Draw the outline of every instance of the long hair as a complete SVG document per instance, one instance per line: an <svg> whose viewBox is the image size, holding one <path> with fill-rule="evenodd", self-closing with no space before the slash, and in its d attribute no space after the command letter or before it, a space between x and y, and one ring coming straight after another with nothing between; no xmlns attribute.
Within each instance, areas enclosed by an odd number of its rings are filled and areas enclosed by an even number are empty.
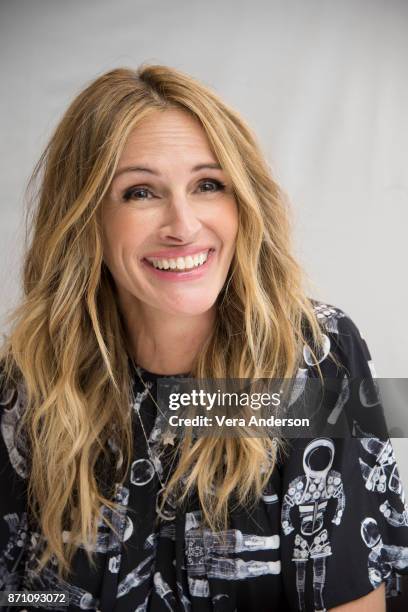
<svg viewBox="0 0 408 612"><path fill-rule="evenodd" d="M315 355L320 350L322 333L304 286L305 274L292 255L291 228L287 199L274 179L253 133L241 117L205 85L178 70L162 65L143 64L138 69L118 68L101 75L76 96L61 119L33 171L28 187L40 183L28 209L25 258L23 265L23 299L8 319L11 325L0 352L5 381L24 385L26 404L18 426L25 433L30 456L27 490L30 513L37 521L46 544L39 563L39 570L53 557L61 577L68 575L73 554L80 543L85 543L90 563L102 506L116 511L112 485L125 479L132 457L132 435L129 401L132 386L124 328L112 277L103 260L100 210L129 134L148 113L173 107L182 109L199 120L220 164L231 178L238 207L239 221L236 248L226 282L217 299L218 314L213 330L198 355L191 374L198 378L291 378L295 373L306 341ZM167 487L167 493L176 491L183 479L182 501L193 490L197 492L206 524L214 531L226 525L229 499L234 494L241 504L259 499L276 463L282 442L271 437L251 437L218 439L202 438L195 441L187 436L181 445L178 465ZM123 460L116 473L105 470L112 446L120 450ZM72 535L67 542L62 537L67 528Z"/></svg>

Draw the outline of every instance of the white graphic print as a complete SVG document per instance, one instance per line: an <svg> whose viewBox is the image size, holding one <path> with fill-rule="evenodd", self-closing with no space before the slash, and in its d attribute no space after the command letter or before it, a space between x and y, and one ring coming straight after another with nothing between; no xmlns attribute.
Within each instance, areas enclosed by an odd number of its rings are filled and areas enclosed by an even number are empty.
<svg viewBox="0 0 408 612"><path fill-rule="evenodd" d="M137 606L135 610L135 612L147 612L147 608L150 597L152 591L150 588L143 603Z"/></svg>
<svg viewBox="0 0 408 612"><path fill-rule="evenodd" d="M15 564L20 558L24 550L27 538L27 531L28 527L27 520L27 514L23 513L20 517L16 512L11 514L4 515L3 518L7 524L9 531L9 538L4 549L3 555L0 559L0 589L17 590L18 582L18 575L9 571L7 567L7 560L11 561Z"/></svg>
<svg viewBox="0 0 408 612"><path fill-rule="evenodd" d="M388 485L391 491L391 486L401 487L400 480L395 478L396 459L394 453L390 440L381 440L375 437L361 438L360 442L365 451L375 459L374 465L371 466L359 457L360 465L366 488L370 491L385 493ZM393 484L391 484L391 474L393 474Z"/></svg>
<svg viewBox="0 0 408 612"><path fill-rule="evenodd" d="M308 368L298 368L296 376L293 382L293 385L290 393L290 397L288 403L288 407L292 406L299 398L305 390L306 382L308 378Z"/></svg>
<svg viewBox="0 0 408 612"><path fill-rule="evenodd" d="M269 505L277 503L279 499L271 482L271 480L269 480L264 489L262 492L262 498L265 504Z"/></svg>
<svg viewBox="0 0 408 612"><path fill-rule="evenodd" d="M112 573L118 573L120 568L120 564L121 556L120 554L109 558L109 571Z"/></svg>
<svg viewBox="0 0 408 612"><path fill-rule="evenodd" d="M408 527L408 505L405 500L405 493L404 491L401 497L404 505L404 508L402 512L397 511L390 503L389 500L385 500L379 507L380 511L384 516L389 524L395 527Z"/></svg>
<svg viewBox="0 0 408 612"><path fill-rule="evenodd" d="M389 576L393 568L402 570L408 567L408 548L404 546L388 545L383 542L376 520L371 517L366 517L361 524L361 536L367 547L371 549L368 558L368 571L369 579L373 587L377 588L383 580Z"/></svg>
<svg viewBox="0 0 408 612"><path fill-rule="evenodd" d="M314 366L321 363L328 355L331 347L331 343L329 337L325 334L323 334L322 337L323 342L322 346L320 350L321 352L316 354L316 356L313 355L309 346L305 345L303 349L303 357L305 361L308 366Z"/></svg>
<svg viewBox="0 0 408 612"><path fill-rule="evenodd" d="M338 334L338 320L346 316L344 312L332 306L321 303L315 303L314 306L314 310L317 318L321 320L321 322L329 332Z"/></svg>
<svg viewBox="0 0 408 612"><path fill-rule="evenodd" d="M180 582L177 581L177 588L179 599L183 607L183 612L191 612L191 602L186 596L183 591L183 588Z"/></svg>
<svg viewBox="0 0 408 612"><path fill-rule="evenodd" d="M132 409L137 412L139 412L143 401L145 399L149 396L149 390L151 389L152 385L149 381L145 382L146 386L142 392L137 392L133 400ZM142 373L140 368L135 368L137 369L140 377Z"/></svg>
<svg viewBox="0 0 408 612"><path fill-rule="evenodd" d="M349 380L345 374L341 384L341 389L335 405L328 417L327 422L331 425L335 425L345 405L349 399L350 395L350 391Z"/></svg>
<svg viewBox="0 0 408 612"><path fill-rule="evenodd" d="M390 492L397 495L403 508L400 513L387 498L380 504L379 509L388 523L394 527L408 527L408 505L405 499L405 494L399 474L395 455L390 439L382 440L362 430L356 422L354 422L354 435L371 437L360 438L360 444L367 454L367 461L371 459L370 464L359 457L362 476L367 489L373 493L386 495ZM375 587L379 585L383 579L389 578L393 568L403 569L408 566L408 548L384 544L375 518L367 517L361 523L361 535L365 543L371 550L368 557L368 573L371 584ZM374 464L371 463L374 457Z"/></svg>
<svg viewBox="0 0 408 612"><path fill-rule="evenodd" d="M54 558L51 558L49 565L43 568L39 575L35 570L34 566L36 558L35 550L43 541L39 533L32 533L33 543L33 547L30 552L30 557L27 565L25 577L26 581L24 585L25 589L32 590L38 590L58 592L67 592L69 596L69 601L70 605L75 606L83 610L97 610L99 606L99 600L86 590L73 585L58 577L57 566ZM66 606L57 606L52 609L62 612L66 610Z"/></svg>
<svg viewBox="0 0 408 612"><path fill-rule="evenodd" d="M117 598L123 597L129 593L131 589L135 588L150 578L151 574L151 570L154 560L155 556L154 554L150 554L142 561L130 572L124 578L118 585Z"/></svg>
<svg viewBox="0 0 408 612"><path fill-rule="evenodd" d="M209 581L205 578L196 578L189 576L188 577L189 591L191 596L199 598L210 598L210 592Z"/></svg>
<svg viewBox="0 0 408 612"><path fill-rule="evenodd" d="M138 459L132 463L130 477L131 483L137 486L143 486L149 483L153 479L155 472L154 466L150 460L146 459Z"/></svg>
<svg viewBox="0 0 408 612"><path fill-rule="evenodd" d="M96 543L94 546L79 543L80 548L87 548L95 552L102 553L113 552L111 551L119 552L121 543L126 541L131 535L133 531L133 522L127 514L127 508L129 496L129 488L120 485L116 485L116 491L114 501L121 504L118 511L114 513L110 509L105 506L101 506L100 512L101 518L99 519ZM107 524L103 521L102 516L104 516L109 520L120 535L120 540ZM71 531L62 531L63 542L69 542L71 537Z"/></svg>
<svg viewBox="0 0 408 612"><path fill-rule="evenodd" d="M147 555L143 561L141 562L119 582L117 596L118 599L128 594L132 589L136 588L150 578L152 574L157 547L157 533L152 533L145 540L143 548L147 551Z"/></svg>
<svg viewBox="0 0 408 612"><path fill-rule="evenodd" d="M176 608L177 604L176 599L172 590L165 580L163 578L161 572L155 572L153 579L154 585L156 592L163 601L168 609L172 612L174 612Z"/></svg>
<svg viewBox="0 0 408 612"><path fill-rule="evenodd" d="M389 524L395 527L404 527L408 526L408 505L405 498L405 493L399 473L394 451L390 440L381 440L375 437L367 437L365 438L360 438L360 443L371 459L374 457L374 464L370 465L359 457L359 461L363 478L365 482L365 486L369 491L386 494L388 490L398 496L403 508L400 513L387 498L380 504L379 509ZM355 423L355 432L369 436L370 435L363 432L359 426Z"/></svg>
<svg viewBox="0 0 408 612"><path fill-rule="evenodd" d="M321 352L314 357L308 345L304 345L303 350L303 357L307 368L298 368L291 392L290 398L288 402L288 407L292 406L300 397L305 389L308 376L308 368L322 363L329 354L331 347L331 342L329 337L324 333L322 334L323 344ZM345 313L329 305L316 302L313 305L314 311L322 326L327 332L338 334L338 320L345 317ZM342 391L337 404L328 419L329 424L335 424L344 405L348 399L348 388L343 380Z"/></svg>
<svg viewBox="0 0 408 612"><path fill-rule="evenodd" d="M374 363L370 358L367 362L371 373L371 375L373 379L377 378L377 375Z"/></svg>
<svg viewBox="0 0 408 612"><path fill-rule="evenodd" d="M70 604L85 610L97 610L99 606L99 600L87 591L62 580L58 577L55 559L52 558L48 566L42 569L39 575L36 571L36 560L39 556L40 548L45 544L39 533L32 532L30 542L25 577L25 588L31 590L65 591L69 593ZM113 512L103 505L100 513L108 516L119 536L104 524L101 517L99 522L96 547L87 546L91 550L104 553L113 551L117 553L109 559L109 570L116 574L119 570L121 557L120 552L121 543L130 537L133 530L133 525L126 513L129 495L129 489L121 485L117 485L114 500L121 504L119 511ZM67 542L71 535L69 531L65 531L62 538ZM54 609L65 611L65 607ZM86 548L85 544L81 544L80 548Z"/></svg>
<svg viewBox="0 0 408 612"><path fill-rule="evenodd" d="M219 595L215 595L212 599L214 605L217 601L218 601L224 598L228 598L229 600L229 595L227 594L217 594Z"/></svg>
<svg viewBox="0 0 408 612"><path fill-rule="evenodd" d="M377 379L376 381L377 376L374 363L371 359L367 359L367 364L370 370L371 378L366 378L361 381L359 387L359 398L362 406L370 408L376 406L380 403L380 391Z"/></svg>
<svg viewBox="0 0 408 612"><path fill-rule="evenodd" d="M359 398L362 406L369 408L379 405L380 401L380 393L378 383L374 378L364 378L359 385Z"/></svg>
<svg viewBox="0 0 408 612"><path fill-rule="evenodd" d="M3 406L1 421L1 432L5 445L7 449L11 465L19 476L24 479L28 477L27 468L27 463L22 450L27 447L24 440L17 437L17 424L23 415L26 397L24 389L22 385L18 385L18 388L9 388L4 395L0 397L0 406Z"/></svg>
<svg viewBox="0 0 408 612"><path fill-rule="evenodd" d="M217 578L227 580L239 580L267 574L279 574L281 570L280 561L260 561L254 559L247 561L239 557L225 556L246 551L279 550L280 539L279 535L263 536L252 534L246 534L236 529L230 529L216 534L210 530L201 526L202 518L202 511L186 512L185 533L185 544L186 565L191 595L198 597L209 597L209 589L208 578Z"/></svg>
<svg viewBox="0 0 408 612"><path fill-rule="evenodd" d="M305 610L305 593L306 565L309 558L313 560L313 577L314 605L317 610L323 610L325 606L323 602L323 590L325 585L326 557L331 555L332 551L327 530L323 526L329 498L338 500L335 514L331 522L339 526L345 507L345 496L340 473L331 469L335 451L333 441L327 438L318 438L311 441L306 447L303 454L303 463L304 475L297 477L290 482L287 492L284 496L282 507L282 526L285 536L295 530L289 515L294 507L299 511L300 525L300 531L295 537L292 561L296 562L296 582L299 610ZM321 452L324 448L329 455L326 466L322 469L313 469L310 464L313 454Z"/></svg>

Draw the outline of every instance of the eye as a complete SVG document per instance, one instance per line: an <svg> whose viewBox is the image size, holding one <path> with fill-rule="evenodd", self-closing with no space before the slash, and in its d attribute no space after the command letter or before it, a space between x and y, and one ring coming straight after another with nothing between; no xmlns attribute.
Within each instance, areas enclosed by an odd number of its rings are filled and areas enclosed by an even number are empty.
<svg viewBox="0 0 408 612"><path fill-rule="evenodd" d="M137 186L139 187L134 187L127 189L123 195L123 199L124 201L128 201L132 199L138 200L142 200L149 199L146 194L151 193L149 189L147 187L141 186Z"/></svg>
<svg viewBox="0 0 408 612"><path fill-rule="evenodd" d="M204 180L200 183L200 187L204 186L205 185L211 185L215 186L215 189L204 189L204 192L208 192L221 191L225 190L225 184L215 179L202 179Z"/></svg>

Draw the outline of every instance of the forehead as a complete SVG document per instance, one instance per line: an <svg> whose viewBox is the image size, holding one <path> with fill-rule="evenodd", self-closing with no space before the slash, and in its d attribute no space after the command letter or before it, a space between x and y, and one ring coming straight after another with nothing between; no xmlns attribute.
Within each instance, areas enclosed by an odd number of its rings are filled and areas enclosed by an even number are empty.
<svg viewBox="0 0 408 612"><path fill-rule="evenodd" d="M121 163L132 162L152 157L165 160L173 157L184 158L190 162L192 158L205 156L209 159L216 160L205 131L200 122L186 111L179 109L154 110L137 125L130 134L121 156Z"/></svg>

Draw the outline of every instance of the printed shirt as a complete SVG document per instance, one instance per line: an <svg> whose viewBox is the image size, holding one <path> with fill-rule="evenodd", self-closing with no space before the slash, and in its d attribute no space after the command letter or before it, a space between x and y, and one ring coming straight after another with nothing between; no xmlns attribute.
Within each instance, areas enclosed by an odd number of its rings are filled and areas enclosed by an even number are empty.
<svg viewBox="0 0 408 612"><path fill-rule="evenodd" d="M66 592L69 596L69 607L57 606L53 610L99 610L103 612L194 612L303 611L326 610L366 595L385 581L387 597L397 596L400 590L400 575L408 573L408 507L390 439L373 435L358 437L358 431L369 432L370 420L355 423L355 437L316 436L289 439L289 452L280 457L259 502L251 510L232 506L223 542L201 524L203 516L196 495L191 495L183 509L168 505L165 520L155 521L157 496L161 486L158 475L164 483L171 469L159 452L162 429L161 417L137 374L141 374L152 395L156 397L158 379L163 377L136 366L138 373L129 361L134 383L129 405L133 417L134 451L130 470L124 483L116 485L115 499L122 503L122 512L112 514L107 508L100 509L116 526L118 537L100 521L95 549L95 568L91 567L83 546L75 554L68 581L60 581L52 559L39 576L32 571L44 541L28 518L26 500L27 468L23 444L14 433L24 407L24 388L3 389L1 395L0 476L0 590ZM331 397L330 415L336 419L346 410L353 378L364 380L357 391L363 414L370 413L370 392L366 382L375 383L375 371L367 345L352 319L339 308L313 300L313 304L324 335L324 351L318 358L323 375L339 379L338 393ZM301 398L303 380L316 377L316 366L306 345L303 364L298 373ZM10 610L40 609L28 604ZM329 352L336 356L340 369L328 358ZM149 440L149 453L141 424Z"/></svg>

